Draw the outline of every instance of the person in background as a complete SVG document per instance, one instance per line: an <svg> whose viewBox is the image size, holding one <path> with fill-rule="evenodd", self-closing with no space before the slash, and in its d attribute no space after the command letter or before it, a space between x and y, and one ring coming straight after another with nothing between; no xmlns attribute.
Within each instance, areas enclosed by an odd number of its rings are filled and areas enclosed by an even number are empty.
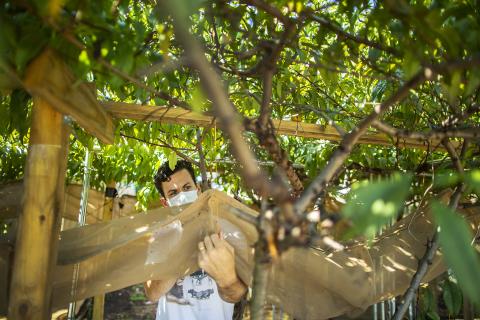
<svg viewBox="0 0 480 320"><path fill-rule="evenodd" d="M235 302L240 301L246 292L247 287L239 278L235 269L235 258L234 249L227 241L223 239L222 234L210 234L198 243L198 263L201 269L181 279L155 280L149 280L144 284L146 296L153 302L158 301L156 320L175 320L188 319L205 320L209 319L228 320L232 319ZM155 185L162 197L161 202L166 206L172 207L190 203L196 200L201 191L195 180L195 175L192 165L188 161L180 160L172 171L167 162L160 166L154 179Z"/></svg>

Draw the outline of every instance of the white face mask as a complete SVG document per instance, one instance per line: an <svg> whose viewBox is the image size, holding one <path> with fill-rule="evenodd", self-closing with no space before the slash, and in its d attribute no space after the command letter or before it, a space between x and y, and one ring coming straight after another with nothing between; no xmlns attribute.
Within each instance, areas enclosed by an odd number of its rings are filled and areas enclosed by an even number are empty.
<svg viewBox="0 0 480 320"><path fill-rule="evenodd" d="M186 204L193 202L198 198L197 191L198 190L193 190L191 191L181 192L173 197L167 200L167 202L170 207L183 205Z"/></svg>

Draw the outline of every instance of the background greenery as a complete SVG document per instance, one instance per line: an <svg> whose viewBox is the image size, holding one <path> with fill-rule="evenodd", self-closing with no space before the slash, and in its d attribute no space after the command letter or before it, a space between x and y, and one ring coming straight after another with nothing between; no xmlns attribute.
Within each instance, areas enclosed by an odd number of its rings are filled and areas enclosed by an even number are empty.
<svg viewBox="0 0 480 320"><path fill-rule="evenodd" d="M478 59L480 55L480 2L476 0L464 1L301 1L280 0L267 2L298 27L288 40L275 64L272 95L272 118L338 126L348 132L416 73L431 66ZM197 72L191 68L175 36L170 18L161 2L101 0L95 1L25 0L3 2L0 6L0 182L22 179L28 142L31 99L15 80L23 77L27 64L48 45L57 49L81 81L94 81L100 99L166 106L186 106L197 112L211 111L211 103L202 92ZM435 193L464 181L467 185L464 198L478 203L480 184L478 139L473 139L464 154L465 175L453 173L454 167L447 153L433 146L426 150L399 148L393 136L391 146L357 145L328 190L329 195L342 197L353 187L348 199L355 199L342 212L356 223L350 234L373 236L378 229L400 213L414 210L425 195ZM241 115L252 118L259 115L263 89L261 67L275 45L281 42L286 26L255 1L197 1L185 1L191 20L190 32L202 42L208 58L223 79L230 99ZM101 189L110 180L137 185L139 203L145 207L158 197L152 182L155 169L165 160L173 162L182 155L199 161L195 127L123 120L117 122L114 146L103 145L73 123L68 164L68 181L82 182L85 149L94 150L91 186ZM392 107L381 120L397 128L425 132L450 128L479 128L479 107L480 63L472 63L466 68L444 68L435 78L412 90L407 98ZM258 197L241 180L237 172L239 165L231 154L228 141L219 128L201 129L202 143L211 182L247 202L258 202ZM462 219L442 208L439 220L445 240L442 244L446 253L457 253L449 262L461 283L480 283L478 256L468 244L472 237L467 231ZM299 165L297 171L305 187L321 171L336 148L336 142L281 136L278 140L292 162ZM253 133L244 133L259 161L267 163L266 170L272 172L271 158ZM459 313L458 287L447 281L443 295L451 315ZM471 298L480 297L477 287L467 290ZM390 213L377 220L374 210ZM427 307L425 317L435 318ZM461 260L469 256L470 266Z"/></svg>

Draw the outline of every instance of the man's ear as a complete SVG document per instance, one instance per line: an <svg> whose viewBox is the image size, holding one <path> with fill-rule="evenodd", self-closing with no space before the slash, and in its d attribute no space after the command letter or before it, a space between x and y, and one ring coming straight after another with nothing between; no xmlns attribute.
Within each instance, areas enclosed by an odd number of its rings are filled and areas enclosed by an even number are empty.
<svg viewBox="0 0 480 320"><path fill-rule="evenodd" d="M161 197L160 200L161 204L165 207L169 207L167 200L163 197Z"/></svg>

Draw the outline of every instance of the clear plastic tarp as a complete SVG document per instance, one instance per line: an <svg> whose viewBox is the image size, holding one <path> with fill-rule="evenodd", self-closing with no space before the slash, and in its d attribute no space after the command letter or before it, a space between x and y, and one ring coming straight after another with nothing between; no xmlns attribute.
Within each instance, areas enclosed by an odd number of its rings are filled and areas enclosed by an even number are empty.
<svg viewBox="0 0 480 320"><path fill-rule="evenodd" d="M222 230L231 244L235 247L237 272L240 278L247 284L251 284L253 265L253 246L257 239L256 228L238 216L244 215L257 216L256 212L221 192L212 190L202 194L196 202L186 207L156 209L148 212L93 225L67 230L61 233L58 262L54 272L53 295L53 308L65 307L71 300L78 300L115 290L151 279L166 279L183 276L197 270L197 244L205 235ZM327 251L316 248L291 248L272 263L269 273L268 301L279 306L297 319L325 319L346 313L354 315L366 309L370 304L405 293L418 265L418 261L424 254L427 242L433 235L434 225L426 212L420 210L415 214L411 214L384 232L382 236L368 245L361 243L349 246L339 251ZM446 270L438 252L423 281L428 281L436 277ZM473 229L478 227L480 219L478 209L463 210ZM74 264L79 266L79 275L77 281L72 281ZM6 288L6 283L0 283L2 289Z"/></svg>

